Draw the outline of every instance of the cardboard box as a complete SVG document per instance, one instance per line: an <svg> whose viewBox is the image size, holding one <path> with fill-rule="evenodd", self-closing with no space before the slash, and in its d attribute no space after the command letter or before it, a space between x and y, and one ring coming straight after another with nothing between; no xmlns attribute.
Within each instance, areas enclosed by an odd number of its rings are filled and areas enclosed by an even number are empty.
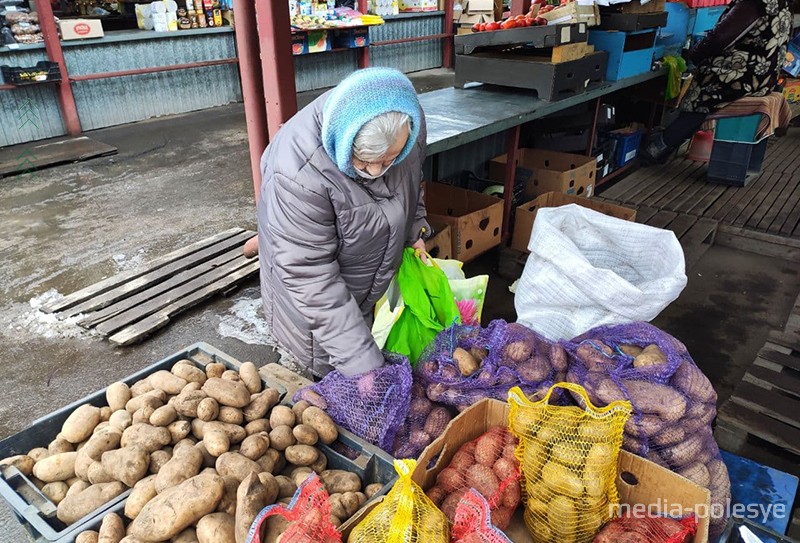
<svg viewBox="0 0 800 543"><path fill-rule="evenodd" d="M609 11L615 11L621 13L635 14L654 13L664 12L666 8L666 0L651 0L643 3L641 0L631 0L626 2L614 3L609 6Z"/></svg>
<svg viewBox="0 0 800 543"><path fill-rule="evenodd" d="M452 239L450 226L442 222L428 220L434 231L434 235L426 241L426 249L429 254L435 258L442 259L452 259Z"/></svg>
<svg viewBox="0 0 800 543"><path fill-rule="evenodd" d="M710 507L710 495L708 490L654 463L622 450L619 455L617 484L622 504L639 504L659 506L667 514L677 508L687 512L704 508L707 512ZM434 441L421 453L412 479L425 490L432 487L439 472L447 467L460 446L478 437L493 427L508 426L509 404L493 399L485 399L468 408L450 422L442 435ZM523 504L521 505L505 534L515 543L532 543L533 539L522 521ZM699 519L698 530L692 543L708 543L709 518Z"/></svg>
<svg viewBox="0 0 800 543"><path fill-rule="evenodd" d="M636 216L636 210L592 199L555 192L550 192L539 197L516 208L514 226L511 247L519 251L528 253L528 244L536 215L539 209L549 207L557 207L574 203L610 216L629 221L634 221Z"/></svg>
<svg viewBox="0 0 800 543"><path fill-rule="evenodd" d="M598 5L594 3L585 4L576 2L571 2L546 13L539 13L539 16L547 20L549 24L585 23L589 27L596 26L600 24L601 17Z"/></svg>
<svg viewBox="0 0 800 543"><path fill-rule="evenodd" d="M421 12L434 11L438 10L438 0L399 0L399 10L401 13L406 12Z"/></svg>
<svg viewBox="0 0 800 543"><path fill-rule="evenodd" d="M596 161L594 157L535 149L526 148L518 151L516 174L516 181L525 183L525 197L529 200L549 192L558 192L580 196L591 197L593 193L596 170ZM506 154L491 160L489 166L489 178L502 184L505 174Z"/></svg>
<svg viewBox="0 0 800 543"><path fill-rule="evenodd" d="M338 29L334 31L333 44L333 48L357 48L369 46L369 27L358 27L356 28L352 28Z"/></svg>
<svg viewBox="0 0 800 543"><path fill-rule="evenodd" d="M622 450L618 459L618 471L617 484L621 504L653 506L667 514L678 509L685 511L710 510L710 494L708 490L650 461ZM447 466L461 445L478 437L493 427L508 426L509 410L508 404L494 399L484 399L464 411L450 422L441 436L435 440L421 453L412 479L425 490L432 487L439 472ZM533 539L524 524L522 516L525 505L521 504L505 533L513 543L533 543ZM362 521L372 509L383 501L382 497L358 511L343 531L343 541L347 541L352 528ZM698 529L691 543L708 543L709 518L700 518Z"/></svg>
<svg viewBox="0 0 800 543"><path fill-rule="evenodd" d="M465 262L469 261L500 244L503 215L503 200L480 193L438 183L425 183L425 197L428 219L449 225L451 238L452 258Z"/></svg>
<svg viewBox="0 0 800 543"><path fill-rule="evenodd" d="M493 12L484 12L482 13L474 13L470 14L466 13L463 13L458 20L458 24L462 27L470 28L471 33L471 26L478 23L486 23L495 21Z"/></svg>
<svg viewBox="0 0 800 543"><path fill-rule="evenodd" d="M494 12L494 0L469 0L466 4L465 12L469 13L478 12Z"/></svg>
<svg viewBox="0 0 800 543"><path fill-rule="evenodd" d="M96 38L103 37L104 33L102 23L99 19L63 19L59 21L59 30L64 41L91 38Z"/></svg>

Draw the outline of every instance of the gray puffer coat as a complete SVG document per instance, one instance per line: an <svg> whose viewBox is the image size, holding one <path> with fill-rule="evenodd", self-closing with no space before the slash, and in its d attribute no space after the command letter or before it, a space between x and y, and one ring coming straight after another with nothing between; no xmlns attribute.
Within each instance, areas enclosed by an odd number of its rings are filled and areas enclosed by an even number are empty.
<svg viewBox="0 0 800 543"><path fill-rule="evenodd" d="M423 163L426 157L426 133L424 120L416 143L408 156L376 180L354 180L341 172L323 148L321 137L323 105L329 92L299 112L283 126L267 148L261 160L262 186L258 209L258 228L261 289L265 315L274 339L315 375L324 376L334 367L348 376L373 369L383 364L383 357L371 335L372 312L376 303L386 291L401 261L403 249L419 239L424 228L429 232L421 187Z"/></svg>

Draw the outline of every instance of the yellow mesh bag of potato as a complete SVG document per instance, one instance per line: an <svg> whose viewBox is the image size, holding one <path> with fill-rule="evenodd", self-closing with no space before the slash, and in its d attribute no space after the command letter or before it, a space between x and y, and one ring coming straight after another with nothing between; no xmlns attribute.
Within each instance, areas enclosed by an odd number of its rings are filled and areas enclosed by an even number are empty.
<svg viewBox="0 0 800 543"><path fill-rule="evenodd" d="M397 481L381 503L377 505L351 533L348 543L449 543L449 521L411 478L416 465L416 460L395 460L394 465L399 477Z"/></svg>
<svg viewBox="0 0 800 543"><path fill-rule="evenodd" d="M554 384L541 401L531 403L517 386L509 390L510 417L509 421L510 429L519 439L516 455L520 462L523 478L523 494L525 498L524 521L536 543L590 543L604 523L611 519L613 507L618 504L619 497L616 485L617 459L621 446L625 422L631 414L631 404L626 401L616 401L603 408L595 408L582 387L571 383ZM582 407L550 405L552 392L558 388L572 391Z"/></svg>

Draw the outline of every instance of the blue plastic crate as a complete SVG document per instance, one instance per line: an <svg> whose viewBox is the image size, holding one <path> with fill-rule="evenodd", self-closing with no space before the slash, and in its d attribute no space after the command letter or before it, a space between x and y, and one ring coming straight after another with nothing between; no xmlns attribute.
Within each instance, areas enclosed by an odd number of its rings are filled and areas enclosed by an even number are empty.
<svg viewBox="0 0 800 543"><path fill-rule="evenodd" d="M622 132L612 132L608 135L617 141L615 153L615 164L618 169L637 158L643 134L639 129L635 131L626 133Z"/></svg>
<svg viewBox="0 0 800 543"><path fill-rule="evenodd" d="M659 30L659 36L657 40L657 45L663 47L665 55L679 55L685 45L689 32L689 8L683 2L667 2L665 8L668 14L667 26Z"/></svg>
<svg viewBox="0 0 800 543"><path fill-rule="evenodd" d="M76 523L66 526L56 516L56 506L26 477L12 466L3 470L0 479L0 495L9 505L23 526L37 543L70 543L94 521L125 500L129 494L129 490L105 504ZM24 430L0 441L0 458L24 454L37 447L46 447L60 431L65 420L79 406L89 404L99 407L106 406L106 389L102 389L57 411L35 421ZM121 380L130 385L160 370L170 370L177 361L186 359L201 367L214 362L221 363L231 369L237 369L242 365L239 361L203 342L197 343ZM261 377L263 386L279 390L282 399L286 393L286 388Z"/></svg>
<svg viewBox="0 0 800 543"><path fill-rule="evenodd" d="M593 30L589 32L588 44L595 46L597 50L607 51L609 56L606 74L606 80L615 81L651 71L655 50L656 28L637 32L628 32Z"/></svg>
<svg viewBox="0 0 800 543"><path fill-rule="evenodd" d="M728 7L724 5L722 6L704 7L690 10L689 19L688 34L703 35L714 27L724 12Z"/></svg>
<svg viewBox="0 0 800 543"><path fill-rule="evenodd" d="M717 120L714 138L714 142L721 141L729 142L750 143L755 142L758 128L762 118L762 114L753 114L753 115L725 118Z"/></svg>

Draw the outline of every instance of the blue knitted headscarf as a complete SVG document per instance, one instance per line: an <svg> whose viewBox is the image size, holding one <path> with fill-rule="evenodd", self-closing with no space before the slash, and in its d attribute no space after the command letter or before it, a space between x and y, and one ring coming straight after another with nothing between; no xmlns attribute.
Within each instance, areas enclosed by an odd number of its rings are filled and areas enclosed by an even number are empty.
<svg viewBox="0 0 800 543"><path fill-rule="evenodd" d="M381 114L394 111L407 114L411 119L411 131L406 145L394 163L400 163L410 152L418 137L421 123L421 110L415 89L408 78L398 70L386 68L367 68L355 72L345 79L331 91L323 107L322 137L323 145L327 153L343 173L351 177L357 177L351 161L353 143L360 129L370 120Z"/></svg>

